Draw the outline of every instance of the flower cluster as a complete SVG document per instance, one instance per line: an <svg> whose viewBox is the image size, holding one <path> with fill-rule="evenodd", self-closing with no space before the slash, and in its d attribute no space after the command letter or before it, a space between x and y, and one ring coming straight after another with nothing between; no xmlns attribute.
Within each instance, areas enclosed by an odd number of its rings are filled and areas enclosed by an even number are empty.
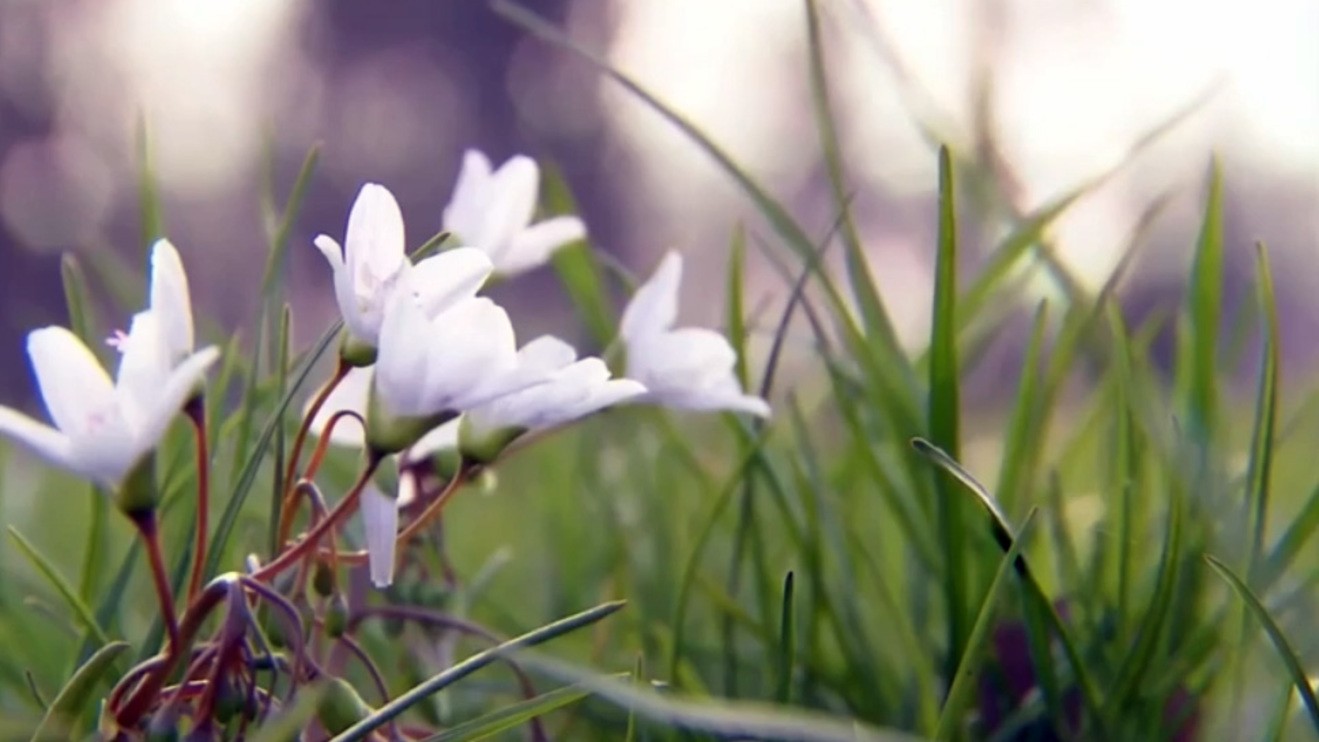
<svg viewBox="0 0 1319 742"><path fill-rule="evenodd" d="M382 184L364 184L351 208L342 244L326 233L313 241L329 263L344 329L338 371L308 407L302 430L367 449L372 468L390 458L404 476L392 479L387 494L365 475L360 486L372 577L379 586L391 583L400 508L426 496L425 473L443 472L448 491L464 475L494 462L509 445L529 434L556 428L620 403L649 403L690 410L725 410L768 416L766 401L743 393L733 374L735 353L725 338L710 329L674 328L683 260L676 252L666 255L652 278L638 289L622 317L617 348L623 363L617 377L600 357L580 358L570 343L545 335L519 346L507 312L479 291L493 277L510 278L545 263L555 250L585 237L585 226L576 216L560 216L533 223L540 177L535 161L518 155L496 169L481 152L468 151L442 221L456 244L414 263L409 259L403 217L394 196ZM164 239L152 247L148 306L109 342L119 351L118 372L112 381L85 342L65 327L45 327L29 334L28 352L52 427L8 407L0 407L0 431L55 464L102 485L130 515L151 509L156 499L149 477L139 477L174 416L201 396L204 374L220 355L215 346L196 351L188 282L178 251ZM362 426L330 424L351 415ZM453 460L446 468L434 464L446 455Z"/></svg>

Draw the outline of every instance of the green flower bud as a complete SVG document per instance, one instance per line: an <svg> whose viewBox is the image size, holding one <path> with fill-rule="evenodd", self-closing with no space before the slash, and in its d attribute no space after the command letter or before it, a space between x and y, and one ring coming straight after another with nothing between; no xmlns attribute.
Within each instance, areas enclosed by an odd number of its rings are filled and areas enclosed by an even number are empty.
<svg viewBox="0 0 1319 742"><path fill-rule="evenodd" d="M341 359L347 364L354 367L366 367L375 363L377 354L376 348L354 337L345 330L340 344L339 353Z"/></svg>
<svg viewBox="0 0 1319 742"><path fill-rule="evenodd" d="M361 697L351 685L341 678L335 677L328 680L326 692L322 697L317 712L317 719L331 735L337 735L370 716L375 711Z"/></svg>

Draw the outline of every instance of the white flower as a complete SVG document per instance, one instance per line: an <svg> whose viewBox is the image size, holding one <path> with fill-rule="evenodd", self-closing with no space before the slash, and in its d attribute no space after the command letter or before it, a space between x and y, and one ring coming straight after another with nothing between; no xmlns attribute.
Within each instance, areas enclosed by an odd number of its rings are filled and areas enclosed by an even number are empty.
<svg viewBox="0 0 1319 742"><path fill-rule="evenodd" d="M177 249L167 239L160 239L153 246L150 260L151 266L149 293L149 308L159 319L171 364L177 364L190 355L194 349L194 327L188 279Z"/></svg>
<svg viewBox="0 0 1319 742"><path fill-rule="evenodd" d="M765 400L742 392L733 371L736 360L735 351L723 336L712 330L701 328L672 328L677 316L677 303L682 271L682 258L677 252L669 252L662 260L654 275L636 291L621 320L620 333L626 349L626 376L642 383L648 391L636 400L689 410L729 410L767 417L771 410Z"/></svg>
<svg viewBox="0 0 1319 742"><path fill-rule="evenodd" d="M523 155L514 156L494 171L488 158L477 150L468 150L464 155L463 162L451 200L443 212L444 229L456 235L464 243L484 251L493 262L497 273L510 276L530 270L546 262L554 251L586 235L584 223L576 216L558 216L531 225L538 194L540 170L534 160Z"/></svg>
<svg viewBox="0 0 1319 742"><path fill-rule="evenodd" d="M553 336L542 336L524 346L518 353L518 364L530 372L548 377L544 383L498 397L471 409L465 414L464 441L477 441L509 431L514 435L522 432L556 427L644 393L647 389L640 383L630 379L611 379L607 366L598 358L577 359L575 350L568 344Z"/></svg>
<svg viewBox="0 0 1319 742"><path fill-rule="evenodd" d="M401 501L388 496L373 485L367 485L362 494L360 504L364 527L369 572L372 583L379 589L392 585L396 558L396 542Z"/></svg>
<svg viewBox="0 0 1319 742"><path fill-rule="evenodd" d="M8 407L0 407L0 432L13 438L52 463L111 488L117 487L145 455L157 446L168 425L220 352L213 347L191 354L175 366L170 359L171 346L161 318L154 311L137 314L123 343L117 378L113 382L87 346L65 327L45 327L28 334L28 352L43 400L54 428Z"/></svg>
<svg viewBox="0 0 1319 742"><path fill-rule="evenodd" d="M382 327L375 371L374 392L389 415L401 418L427 418L443 414L454 414L544 380L529 369L519 369L513 328L505 311L488 298L470 297L462 299L433 317L428 317L419 302L408 296L399 296L391 304Z"/></svg>
<svg viewBox="0 0 1319 742"><path fill-rule="evenodd" d="M405 232L401 212L393 195L383 186L369 183L363 186L351 209L343 246L327 235L318 235L314 241L333 269L336 298L346 326L352 337L369 347L377 346L384 312L396 287L406 286L418 299L429 314L436 313L452 302L474 294L493 270L489 258L475 248L450 250L429 258L414 266L409 263L405 251Z"/></svg>

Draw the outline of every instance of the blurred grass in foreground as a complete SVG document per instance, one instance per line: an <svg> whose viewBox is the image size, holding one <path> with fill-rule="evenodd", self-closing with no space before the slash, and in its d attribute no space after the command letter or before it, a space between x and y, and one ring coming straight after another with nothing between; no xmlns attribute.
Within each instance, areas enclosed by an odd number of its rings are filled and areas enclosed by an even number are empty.
<svg viewBox="0 0 1319 742"><path fill-rule="evenodd" d="M911 358L899 348L851 217L847 172L834 138L819 17L806 5L816 123L839 214L834 234L814 236L692 124L524 9L496 2L509 20L595 64L680 128L745 190L774 234L765 255L784 276L777 314L750 320L741 303L747 240L739 230L730 250L726 324L749 384L773 396L776 417L764 427L621 409L530 447L500 468L488 496L469 486L414 554L451 582L401 580L375 600L421 605L502 639L617 598L627 607L532 654L505 654L533 676L542 698L529 701L507 669L485 670L422 699L408 713L454 731L443 740L507 734L534 715L562 739L852 739L918 737L993 739L1282 739L1304 737L1319 717L1303 668L1318 665L1314 633L1319 483L1311 466L1319 416L1298 400L1310 387L1277 379L1278 329L1266 248L1257 245L1256 300L1245 310L1258 324L1259 383L1251 400L1226 395L1225 371L1239 366L1224 336L1237 319L1223 316L1224 253L1247 247L1222 243L1222 175L1213 167L1182 310L1130 327L1115 296L1120 273L1096 295L1085 295L1050 256L1047 226L1103 176L1029 214L1006 214L983 225L1004 234L977 274L958 273L959 175L980 165L941 148L934 320L926 354ZM125 638L139 655L152 645L154 607L129 526L110 515L90 486L34 470L8 455L0 514L39 554L29 558L8 538L0 558L0 738L25 737L74 670L108 639ZM290 349L277 277L302 191L315 166L314 151L283 210L264 203L272 243L265 300L243 340L257 350L251 368L233 364L214 377L212 398L240 404L215 408L216 569L236 569L247 552L266 550L285 437L297 426L297 403L317 380L304 349ZM961 419L960 384L1019 306L1022 275L1042 268L1059 283L1064 300L1037 306L1020 379L1005 380L1001 393L1013 400L1005 419ZM492 643L469 632L374 623L363 624L356 638L380 658L392 698ZM599 340L612 335L611 275L584 244L561 253L554 262L583 322ZM181 424L161 453L168 552L181 560L191 541L190 441ZM814 372L785 383L777 372L789 324L806 320ZM88 334L84 286L90 279L72 258L64 266L74 328ZM1151 355L1151 341L1172 332L1178 347L1170 378ZM997 453L997 464L968 472L956 459L970 445ZM326 492L342 491L353 473L349 458L328 463ZM142 204L147 232L162 224L146 167ZM846 252L842 274L825 273L821 256L834 241ZM367 677L350 664L346 675L373 707L382 705ZM558 183L545 193L548 208L570 211L568 192Z"/></svg>

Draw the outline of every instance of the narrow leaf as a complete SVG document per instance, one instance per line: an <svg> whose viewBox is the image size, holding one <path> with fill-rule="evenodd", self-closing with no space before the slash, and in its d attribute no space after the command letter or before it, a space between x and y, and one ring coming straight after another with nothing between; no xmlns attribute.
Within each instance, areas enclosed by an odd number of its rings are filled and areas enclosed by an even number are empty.
<svg viewBox="0 0 1319 742"><path fill-rule="evenodd" d="M116 641L104 645L82 665L76 671L54 699L31 738L32 742L56 742L73 738L73 726L78 718L91 707L95 690L102 677L112 670L116 659L129 647L128 642Z"/></svg>

